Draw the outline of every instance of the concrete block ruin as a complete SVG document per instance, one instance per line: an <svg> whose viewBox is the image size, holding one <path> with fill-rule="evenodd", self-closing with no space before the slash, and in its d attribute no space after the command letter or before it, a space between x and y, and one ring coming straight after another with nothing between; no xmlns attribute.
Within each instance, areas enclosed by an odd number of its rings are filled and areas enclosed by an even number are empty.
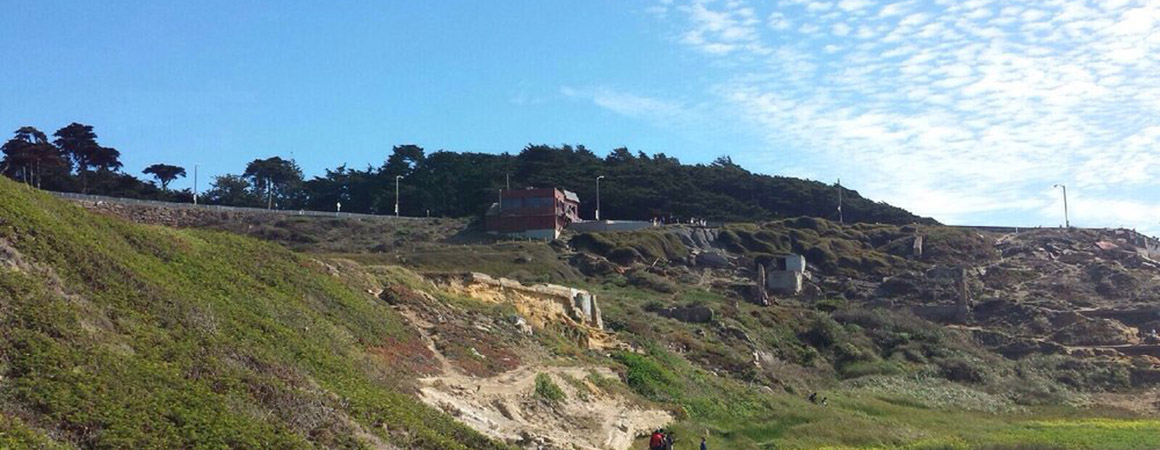
<svg viewBox="0 0 1160 450"><path fill-rule="evenodd" d="M1141 236L1140 239L1143 245L1141 247L1142 251L1140 252L1145 256L1154 260L1160 260L1160 240L1154 239L1147 236Z"/></svg>
<svg viewBox="0 0 1160 450"><path fill-rule="evenodd" d="M760 305L767 306L770 304L768 295L766 269L764 264L757 264L756 271L756 280L753 292L755 302Z"/></svg>
<svg viewBox="0 0 1160 450"><path fill-rule="evenodd" d="M438 287L450 293L490 303L510 304L536 329L542 329L552 324L564 324L588 331L585 345L591 348L605 347L610 338L603 330L602 316L596 297L588 291L552 284L525 285L517 281L505 278L497 278L481 273L442 273L424 274L425 278Z"/></svg>
<svg viewBox="0 0 1160 450"><path fill-rule="evenodd" d="M778 293L794 295L800 293L803 287L803 280L806 276L806 261L804 256L795 254L778 255L768 263L765 268L766 285L767 289Z"/></svg>
<svg viewBox="0 0 1160 450"><path fill-rule="evenodd" d="M954 304L925 305L918 305L911 307L912 312L919 317L938 322L964 323L968 321L973 307L973 303L968 282L968 272L966 268L955 268L954 275L956 298Z"/></svg>
<svg viewBox="0 0 1160 450"><path fill-rule="evenodd" d="M806 270L806 262L804 256L795 254L777 255L767 262L757 264L755 268L755 281L751 291L755 303L762 305L771 305L770 293L789 295L796 295L802 292L804 279L809 278L809 274Z"/></svg>

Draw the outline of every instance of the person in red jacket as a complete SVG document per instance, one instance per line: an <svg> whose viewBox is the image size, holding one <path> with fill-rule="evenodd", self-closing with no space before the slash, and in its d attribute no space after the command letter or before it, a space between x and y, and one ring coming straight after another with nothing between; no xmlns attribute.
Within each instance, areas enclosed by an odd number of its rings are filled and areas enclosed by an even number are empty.
<svg viewBox="0 0 1160 450"><path fill-rule="evenodd" d="M649 443L649 450L663 450L665 441L664 436L661 429L657 429L651 436Z"/></svg>

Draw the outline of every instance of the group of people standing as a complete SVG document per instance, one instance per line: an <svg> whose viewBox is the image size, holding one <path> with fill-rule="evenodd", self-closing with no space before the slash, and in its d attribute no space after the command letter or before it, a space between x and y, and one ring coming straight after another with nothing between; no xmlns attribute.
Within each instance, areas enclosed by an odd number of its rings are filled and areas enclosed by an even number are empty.
<svg viewBox="0 0 1160 450"><path fill-rule="evenodd" d="M652 218L652 225L657 226L671 224L685 224L703 227L707 227L709 223L707 219L695 218L684 219L671 216L666 217L664 216L660 216Z"/></svg>
<svg viewBox="0 0 1160 450"><path fill-rule="evenodd" d="M670 430L658 429L650 436L649 446L649 450L672 450L676 439L673 432ZM706 439L702 436L700 444L700 450L708 450Z"/></svg>

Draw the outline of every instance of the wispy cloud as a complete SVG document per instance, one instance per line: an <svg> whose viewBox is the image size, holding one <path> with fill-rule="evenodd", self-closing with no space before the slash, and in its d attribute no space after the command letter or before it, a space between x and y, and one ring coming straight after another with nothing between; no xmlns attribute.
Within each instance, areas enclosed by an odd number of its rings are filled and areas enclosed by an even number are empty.
<svg viewBox="0 0 1160 450"><path fill-rule="evenodd" d="M624 116L667 123L685 118L688 114L686 107L677 102L620 91L605 87L591 88L578 88L567 86L561 88L561 94L571 98L576 98L590 101L596 105Z"/></svg>
<svg viewBox="0 0 1160 450"><path fill-rule="evenodd" d="M781 0L772 6L736 0L695 0L670 6L679 43L727 71L710 93L774 143L794 151L805 171L835 173L860 184L864 193L946 221L968 221L1005 212L1054 224L1055 201L1042 190L1055 183L1067 183L1075 194L1076 224L1106 226L1129 225L1160 232L1160 62L1160 1L1115 1L1049 0L1014 4L987 0L904 0L884 3L867 0ZM628 100L625 109L664 111L665 106Z"/></svg>

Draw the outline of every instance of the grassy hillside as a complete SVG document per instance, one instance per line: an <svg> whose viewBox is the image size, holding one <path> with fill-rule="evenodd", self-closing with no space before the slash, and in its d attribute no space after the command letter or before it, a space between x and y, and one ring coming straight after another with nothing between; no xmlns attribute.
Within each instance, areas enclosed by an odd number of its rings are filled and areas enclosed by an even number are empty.
<svg viewBox="0 0 1160 450"><path fill-rule="evenodd" d="M322 265L272 244L218 232L146 227L92 214L6 180L0 180L0 448L39 448L55 445L65 448L379 448L486 449L502 447L406 396L405 376L381 365L365 351L368 347L413 339L393 312L370 295L354 291L324 271Z"/></svg>
<svg viewBox="0 0 1160 450"><path fill-rule="evenodd" d="M742 268L770 254L791 251L812 255L820 298L765 307L742 301L731 287L746 274L733 267L707 270L690 261L695 250L666 232L577 236L572 246L521 243L421 246L403 252L303 256L276 244L216 231L141 226L89 212L0 179L0 448L348 448L507 449L415 399L415 378L435 371L428 348L397 310L437 323L434 349L454 365L477 364L485 377L519 366L611 368L620 378L592 376L593 395L620 394L635 403L670 410L681 447L691 447L705 434L715 449L1139 449L1160 448L1160 420L1111 407L1093 407L1107 391L1132 388L1135 360L1038 355L1010 360L986 349L961 328L939 326L902 311L877 308L857 295L828 294L854 276L868 296L870 280L902 272L928 271L945 261L999 259L992 245L974 233L926 228L929 249L924 259L904 258L912 231L896 227L861 225L846 228L811 218L724 227L717 241ZM449 296L404 267L431 270L475 270L533 280L551 280L593 290L601 300L606 325L632 350L592 351L579 347L564 326L549 327L527 337L511 325L515 309ZM586 401L578 395L561 396L546 377L525 395L546 399L537 411L551 416L553 406ZM710 322L690 323L661 316L666 307L707 306L715 312ZM399 310L364 291L385 285ZM810 403L805 396L816 390L829 399L828 406Z"/></svg>

